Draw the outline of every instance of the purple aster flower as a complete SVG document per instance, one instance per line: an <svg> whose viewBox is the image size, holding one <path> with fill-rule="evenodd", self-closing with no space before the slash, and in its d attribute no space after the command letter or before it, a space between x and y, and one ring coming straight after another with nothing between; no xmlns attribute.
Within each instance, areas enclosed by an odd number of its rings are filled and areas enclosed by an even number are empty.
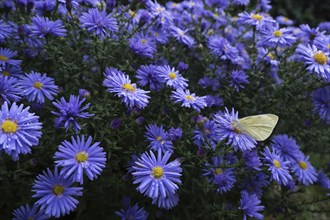
<svg viewBox="0 0 330 220"><path fill-rule="evenodd" d="M34 2L35 6L36 13L40 15L46 15L48 12L48 14L54 10L56 3L56 1L50 0L44 0L42 1L36 1Z"/></svg>
<svg viewBox="0 0 330 220"><path fill-rule="evenodd" d="M150 13L150 14L155 21L157 26L159 25L163 28L168 28L172 26L173 24L173 18L170 12L167 11L163 6L156 2L148 1L147 0L146 6L147 4L147 8Z"/></svg>
<svg viewBox="0 0 330 220"><path fill-rule="evenodd" d="M4 20L0 19L0 42L2 42L7 38L8 38L13 34L11 33L15 30L10 25L6 24Z"/></svg>
<svg viewBox="0 0 330 220"><path fill-rule="evenodd" d="M159 197L165 198L171 194L175 194L178 188L179 188L177 184L181 184L180 175L181 177L182 170L180 162L177 160L168 163L171 153L167 151L163 156L162 153L159 149L158 153L157 158L151 150L149 154L147 152L142 154L140 158L135 162L135 166L133 166L134 171L132 174L134 178L134 184L140 184L137 188L138 191L153 199L157 199Z"/></svg>
<svg viewBox="0 0 330 220"><path fill-rule="evenodd" d="M22 71L22 68L21 70L20 66L5 65L5 66L0 67L0 74L4 76L13 77L17 78L21 75Z"/></svg>
<svg viewBox="0 0 330 220"><path fill-rule="evenodd" d="M201 87L205 89L209 87L211 87L212 91L217 91L220 87L220 83L218 79L217 78L213 78L205 76L201 78L200 78L198 82L198 83Z"/></svg>
<svg viewBox="0 0 330 220"><path fill-rule="evenodd" d="M314 43L314 44L318 49L329 53L330 51L330 35L325 35L327 36L320 36L315 38Z"/></svg>
<svg viewBox="0 0 330 220"><path fill-rule="evenodd" d="M180 71L184 71L188 69L189 65L181 61L180 61L177 66L177 69Z"/></svg>
<svg viewBox="0 0 330 220"><path fill-rule="evenodd" d="M288 166L292 162L282 160L280 156L276 153L274 149L273 148L272 153L268 147L266 147L263 153L265 165L269 167L268 170L270 170L272 175L270 179L276 181L278 185L283 184L283 185L287 185L290 180L292 180L292 178L290 174L289 173L287 165Z"/></svg>
<svg viewBox="0 0 330 220"><path fill-rule="evenodd" d="M247 216L252 217L258 219L263 219L263 215L259 213L260 211L264 210L264 206L261 206L260 204L261 202L257 195L253 194L249 194L248 192L244 191L242 191L241 194L240 205L239 209L241 209L244 213L244 218L242 219L246 220L247 218Z"/></svg>
<svg viewBox="0 0 330 220"><path fill-rule="evenodd" d="M86 98L86 99L90 98L91 94L90 93L87 89L79 89L78 94L79 92L79 97L82 98Z"/></svg>
<svg viewBox="0 0 330 220"><path fill-rule="evenodd" d="M193 131L193 137L192 137L194 144L195 144L199 147L206 146L210 147L214 150L215 149L219 139L220 139L220 134L219 134L217 126L213 120L207 120L200 128Z"/></svg>
<svg viewBox="0 0 330 220"><path fill-rule="evenodd" d="M171 29L171 33L173 37L177 39L180 43L182 43L187 46L187 47L192 48L192 47L195 43L194 39L190 36L185 33L189 30L183 30L177 27L173 26Z"/></svg>
<svg viewBox="0 0 330 220"><path fill-rule="evenodd" d="M129 40L129 46L132 52L137 55L148 58L152 58L154 54L156 51L156 43L155 43L153 38L147 34L142 33L144 32L140 32L136 34L130 39Z"/></svg>
<svg viewBox="0 0 330 220"><path fill-rule="evenodd" d="M117 69L113 68L106 68L104 75L106 77L102 84L107 87L107 91L111 93L115 93L116 96L120 97L127 107L132 108L135 106L139 108L140 109L142 109L147 106L150 97L146 95L150 91L145 91L136 87L136 84L131 82L128 75L121 71Z"/></svg>
<svg viewBox="0 0 330 220"><path fill-rule="evenodd" d="M302 61L308 66L307 69L311 72L315 72L316 74L321 76L324 80L329 81L330 81L330 70L329 53L317 49L316 46L307 44L309 45L306 46L302 44L299 44L296 50L296 55L298 60Z"/></svg>
<svg viewBox="0 0 330 220"><path fill-rule="evenodd" d="M319 23L318 28L321 30L326 31L327 34L330 34L330 22L328 21L323 22Z"/></svg>
<svg viewBox="0 0 330 220"><path fill-rule="evenodd" d="M239 53L239 52L236 47L231 46L227 39L224 38L219 36L213 36L208 39L207 46L210 50L212 54L219 57L223 60L227 60L228 59L233 62L235 62L238 57Z"/></svg>
<svg viewBox="0 0 330 220"><path fill-rule="evenodd" d="M30 25L31 31L30 36L34 37L43 38L49 36L63 37L66 36L66 30L61 20L52 21L47 17L42 17L36 16L32 18L32 24Z"/></svg>
<svg viewBox="0 0 330 220"><path fill-rule="evenodd" d="M267 181L268 177L265 173L261 172L255 173L257 174L251 175L249 172L248 175L244 177L240 187L245 190L249 193L251 194L255 194L261 197L263 190L262 188L268 185L270 183Z"/></svg>
<svg viewBox="0 0 330 220"><path fill-rule="evenodd" d="M226 112L223 114L216 114L214 117L216 122L218 126L218 131L220 134L220 141L225 140L223 139L228 139L227 144L233 146L235 151L239 149L242 151L250 150L256 147L257 142L250 136L239 130L236 125L238 120L238 112L235 113L235 111L233 108L231 114L226 107Z"/></svg>
<svg viewBox="0 0 330 220"><path fill-rule="evenodd" d="M252 26L256 28L256 30L260 30L265 28L265 27L270 25L274 25L275 21L270 17L262 13L255 13L253 12L249 14L249 13L245 11L243 12L238 14L239 18L238 21L241 23L246 24L250 26Z"/></svg>
<svg viewBox="0 0 330 220"><path fill-rule="evenodd" d="M244 162L247 168L258 170L262 170L260 168L262 164L259 158L257 151L244 151L243 154Z"/></svg>
<svg viewBox="0 0 330 220"><path fill-rule="evenodd" d="M316 37L323 36L325 32L320 32L319 28L309 28L311 27L307 24L303 24L298 27L300 27L300 31L297 35L297 38L301 39L303 42L308 43L312 43Z"/></svg>
<svg viewBox="0 0 330 220"><path fill-rule="evenodd" d="M266 28L261 30L261 45L263 46L276 48L277 47L282 47L280 48L292 46L295 43L296 39L292 34L291 36L291 30L289 29L283 28L279 28L279 27L278 23L275 27L273 26L270 28Z"/></svg>
<svg viewBox="0 0 330 220"><path fill-rule="evenodd" d="M202 176L207 176L209 180L210 183L216 184L218 188L217 191L219 193L227 192L231 190L233 187L236 181L234 170L233 168L228 168L226 169L222 167L227 165L226 164L222 157L216 156L218 157L212 157L212 164L208 163L204 163L206 168L202 170L204 172Z"/></svg>
<svg viewBox="0 0 330 220"><path fill-rule="evenodd" d="M284 161L289 161L293 163L296 163L298 159L299 158L304 155L303 154L299 148L300 148L294 139L285 134L283 135L275 135L272 139L271 145L272 147L281 158Z"/></svg>
<svg viewBox="0 0 330 220"><path fill-rule="evenodd" d="M176 103L180 102L182 106L195 109L198 113L202 109L203 109L207 106L206 103L206 98L205 96L199 97L201 96L196 96L195 93L190 93L190 91L188 89L184 90L180 88L175 91L172 91L171 99Z"/></svg>
<svg viewBox="0 0 330 220"><path fill-rule="evenodd" d="M53 100L53 96L58 94L58 86L55 85L54 80L54 79L49 77L48 78L46 74L41 75L41 73L35 72L32 71L30 74L25 74L25 76L22 76L18 84L22 86L22 93L26 99L30 102L36 101L37 103L42 104L45 102L45 97L50 100Z"/></svg>
<svg viewBox="0 0 330 220"><path fill-rule="evenodd" d="M31 219L36 220L45 220L49 219L49 216L45 215L43 211L39 210L38 209L37 205L33 205L31 209L28 203L24 206L22 205L18 208L13 211L13 216L14 214L13 220L27 220Z"/></svg>
<svg viewBox="0 0 330 220"><path fill-rule="evenodd" d="M176 71L175 68L171 67L167 65L163 65L165 66L158 66L156 70L156 73L160 75L159 76L163 78L167 85L175 89L180 89L178 88L184 89L188 86L187 82L189 81L183 77L179 72L180 71Z"/></svg>
<svg viewBox="0 0 330 220"><path fill-rule="evenodd" d="M62 142L54 156L55 162L58 166L62 167L60 174L67 178L71 175L75 181L83 185L83 174L85 173L90 180L92 180L98 176L102 171L105 166L106 160L106 156L103 148L99 146L99 141L91 145L92 141L92 137L90 135L85 143L85 136L81 134L80 138L78 135L76 139L71 135L71 142L65 141Z"/></svg>
<svg viewBox="0 0 330 220"><path fill-rule="evenodd" d="M259 46L258 51L257 63L261 62L261 63L265 62L266 64L270 64L272 69L278 67L280 63L275 57L275 56L274 52L271 52L267 49L260 47Z"/></svg>
<svg viewBox="0 0 330 220"><path fill-rule="evenodd" d="M56 166L53 174L48 167L47 172L43 170L43 174L39 174L36 179L32 188L34 193L33 198L40 198L35 204L41 207L39 208L45 211L45 214L58 218L61 216L65 215L74 210L79 202L79 201L73 197L82 196L83 187L73 187L74 180L71 178L64 178L64 176L59 173Z"/></svg>
<svg viewBox="0 0 330 220"><path fill-rule="evenodd" d="M31 152L31 148L30 147L38 145L42 132L40 131L42 127L40 122L38 121L39 117L34 114L29 112L30 107L23 108L23 103L19 106L14 102L9 109L7 101L1 106L0 115L0 123L1 127L0 134L0 150L2 150L7 154L11 156L13 160L19 160L19 153L24 155Z"/></svg>
<svg viewBox="0 0 330 220"><path fill-rule="evenodd" d="M145 86L149 84L150 90L153 90L158 91L164 87L164 79L159 76L156 72L156 70L157 66L153 65L141 65L137 71L136 78L140 79L138 83L142 86Z"/></svg>
<svg viewBox="0 0 330 220"><path fill-rule="evenodd" d="M317 181L317 173L313 166L310 164L308 155L306 158L303 154L295 163L292 163L291 165L291 169L295 174L299 182L303 184L308 186L308 185L312 184Z"/></svg>
<svg viewBox="0 0 330 220"><path fill-rule="evenodd" d="M233 4L238 5L246 5L244 6L248 5L250 0L233 0Z"/></svg>
<svg viewBox="0 0 330 220"><path fill-rule="evenodd" d="M168 135L171 141L175 141L181 139L182 135L182 130L179 126L178 128L171 127L169 130Z"/></svg>
<svg viewBox="0 0 330 220"><path fill-rule="evenodd" d="M330 124L330 86L326 86L318 89L312 93L313 101L314 106L313 111L319 115L319 116L325 123Z"/></svg>
<svg viewBox="0 0 330 220"><path fill-rule="evenodd" d="M22 90L21 86L20 88L17 82L18 81L16 78L0 75L0 105L1 105L5 102L11 103L9 102L14 101L16 102L20 100L22 98L20 97Z"/></svg>
<svg viewBox="0 0 330 220"><path fill-rule="evenodd" d="M118 31L118 28L116 19L114 18L104 10L101 12L96 8L91 8L86 12L82 13L82 15L79 19L83 28L85 28L87 31L96 35L102 39L106 37L110 37L110 33L114 33Z"/></svg>
<svg viewBox="0 0 330 220"><path fill-rule="evenodd" d="M294 24L294 22L288 18L284 16L278 16L277 15L276 20L279 24L284 25L290 26Z"/></svg>
<svg viewBox="0 0 330 220"><path fill-rule="evenodd" d="M0 48L0 67L3 67L8 64L15 66L19 66L20 65L22 61L21 60L17 60L11 59L18 54L17 53L16 51L11 51L10 49L6 48Z"/></svg>
<svg viewBox="0 0 330 220"><path fill-rule="evenodd" d="M82 107L81 106L85 100L85 98L84 97L81 101L78 96L70 95L70 98L68 102L67 102L63 96L60 100L61 101L53 102L54 106L58 108L59 112L51 111L55 115L59 117L55 119L56 123L60 126L64 126L67 132L72 123L73 129L74 127L75 132L78 132L81 128L78 122L77 121L78 118L89 118L89 117L94 115L87 112L82 112L85 110L90 107L90 103L89 103Z"/></svg>
<svg viewBox="0 0 330 220"><path fill-rule="evenodd" d="M167 210L171 209L177 205L179 201L179 196L176 194L169 194L166 198L160 197L153 199L152 204L155 205L156 203L159 208L163 208Z"/></svg>
<svg viewBox="0 0 330 220"><path fill-rule="evenodd" d="M242 84L249 84L248 77L242 70L233 70L231 74L231 79L230 86L234 87L237 92L238 92L240 88L244 88L244 85Z"/></svg>
<svg viewBox="0 0 330 220"><path fill-rule="evenodd" d="M166 151L173 152L173 144L169 137L169 133L164 130L162 124L160 127L155 124L151 124L146 127L147 131L146 130L145 136L149 142L150 142L149 147L154 150L160 150L165 153Z"/></svg>
<svg viewBox="0 0 330 220"><path fill-rule="evenodd" d="M168 34L167 30L160 28L156 27L152 27L149 31L150 34L154 39L157 43L162 44L166 44L168 42L169 32Z"/></svg>
<svg viewBox="0 0 330 220"><path fill-rule="evenodd" d="M330 180L328 176L327 178L327 175L322 171L324 170L319 170L317 174L318 174L317 179L317 183L322 187L326 189L330 189Z"/></svg>
<svg viewBox="0 0 330 220"><path fill-rule="evenodd" d="M128 203L129 204L124 204L124 209L122 209L118 211L115 212L118 217L122 220L127 220L131 219L138 220L147 220L148 214L144 208L142 207L140 208L137 203L134 205L133 206Z"/></svg>

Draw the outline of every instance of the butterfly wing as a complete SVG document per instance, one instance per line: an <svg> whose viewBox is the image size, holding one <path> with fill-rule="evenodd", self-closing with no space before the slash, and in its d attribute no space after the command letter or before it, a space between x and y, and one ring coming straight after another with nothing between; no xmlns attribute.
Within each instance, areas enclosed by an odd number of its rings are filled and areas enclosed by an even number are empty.
<svg viewBox="0 0 330 220"><path fill-rule="evenodd" d="M271 134L277 123L279 118L277 115L271 114L260 114L262 115L257 115L245 117L238 120L238 126L242 131L243 132L249 135L254 139L258 141L263 141L267 139Z"/></svg>

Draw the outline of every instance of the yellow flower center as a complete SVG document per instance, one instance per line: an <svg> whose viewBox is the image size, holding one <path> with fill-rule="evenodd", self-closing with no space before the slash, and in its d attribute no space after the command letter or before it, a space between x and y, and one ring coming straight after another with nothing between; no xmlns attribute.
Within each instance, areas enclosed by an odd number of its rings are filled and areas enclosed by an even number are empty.
<svg viewBox="0 0 330 220"><path fill-rule="evenodd" d="M17 130L18 124L13 121L7 119L7 120L4 121L2 125L2 131L5 133L15 133Z"/></svg>
<svg viewBox="0 0 330 220"><path fill-rule="evenodd" d="M154 32L154 36L157 37L159 36L159 33L158 32Z"/></svg>
<svg viewBox="0 0 330 220"><path fill-rule="evenodd" d="M87 161L88 157L88 153L84 151L83 151L81 152L80 152L77 154L75 158L78 163L79 161L79 163Z"/></svg>
<svg viewBox="0 0 330 220"><path fill-rule="evenodd" d="M180 31L179 29L178 34L183 37L184 35L184 33L181 29Z"/></svg>
<svg viewBox="0 0 330 220"><path fill-rule="evenodd" d="M237 124L238 123L234 122L231 124L233 129L235 133L240 134L243 132L237 128Z"/></svg>
<svg viewBox="0 0 330 220"><path fill-rule="evenodd" d="M159 166L157 166L153 168L152 171L153 176L158 179L162 177L163 175L163 168Z"/></svg>
<svg viewBox="0 0 330 220"><path fill-rule="evenodd" d="M5 76L9 76L11 74L9 72L4 70L3 72L2 70L2 74Z"/></svg>
<svg viewBox="0 0 330 220"><path fill-rule="evenodd" d="M285 17L282 19L286 22L289 21L289 18Z"/></svg>
<svg viewBox="0 0 330 220"><path fill-rule="evenodd" d="M33 86L37 89L41 89L43 86L44 85L40 82L39 81L35 82Z"/></svg>
<svg viewBox="0 0 330 220"><path fill-rule="evenodd" d="M58 185L56 184L53 189L53 193L57 196L58 196L62 195L64 191L64 187L60 185Z"/></svg>
<svg viewBox="0 0 330 220"><path fill-rule="evenodd" d="M142 39L141 42L143 44L145 44L147 40L146 39Z"/></svg>
<svg viewBox="0 0 330 220"><path fill-rule="evenodd" d="M213 29L209 29L207 32L207 35L213 35L214 34L214 30Z"/></svg>
<svg viewBox="0 0 330 220"><path fill-rule="evenodd" d="M218 175L222 174L222 169L220 168L216 168L214 171L216 175Z"/></svg>
<svg viewBox="0 0 330 220"><path fill-rule="evenodd" d="M262 20L263 17L259 14L254 14L253 13L252 18L259 21Z"/></svg>
<svg viewBox="0 0 330 220"><path fill-rule="evenodd" d="M268 53L267 56L272 60L276 59L275 58L273 54L272 53Z"/></svg>
<svg viewBox="0 0 330 220"><path fill-rule="evenodd" d="M274 36L277 37L281 37L283 33L281 33L283 32L279 30L275 30L273 33Z"/></svg>
<svg viewBox="0 0 330 220"><path fill-rule="evenodd" d="M278 160L274 159L273 161L273 165L277 168L278 168L282 167L280 166L280 162Z"/></svg>
<svg viewBox="0 0 330 220"><path fill-rule="evenodd" d="M162 140L162 137L161 136L157 136L156 139L158 141Z"/></svg>
<svg viewBox="0 0 330 220"><path fill-rule="evenodd" d="M319 51L317 52L313 55L314 60L319 64L324 65L327 63L328 59L328 58L323 52Z"/></svg>
<svg viewBox="0 0 330 220"><path fill-rule="evenodd" d="M35 220L31 217L29 217L28 220Z"/></svg>
<svg viewBox="0 0 330 220"><path fill-rule="evenodd" d="M128 10L130 11L128 12L131 17L135 18L136 16L136 12L132 10Z"/></svg>
<svg viewBox="0 0 330 220"><path fill-rule="evenodd" d="M330 51L330 44L328 44L327 47Z"/></svg>
<svg viewBox="0 0 330 220"><path fill-rule="evenodd" d="M3 55L0 55L0 60L5 62L6 61L9 59L5 56Z"/></svg>
<svg viewBox="0 0 330 220"><path fill-rule="evenodd" d="M194 97L190 95L186 95L185 98L190 101L192 101L196 99Z"/></svg>
<svg viewBox="0 0 330 220"><path fill-rule="evenodd" d="M176 77L176 73L172 72L171 71L168 75L171 79L175 79Z"/></svg>
<svg viewBox="0 0 330 220"><path fill-rule="evenodd" d="M125 84L121 87L128 91L134 92L135 90L135 89L132 84L128 83L123 83Z"/></svg>
<svg viewBox="0 0 330 220"><path fill-rule="evenodd" d="M304 170L307 169L308 166L306 162L302 161L299 162L299 167Z"/></svg>
<svg viewBox="0 0 330 220"><path fill-rule="evenodd" d="M206 129L204 130L206 134L210 134L212 132L208 129Z"/></svg>
<svg viewBox="0 0 330 220"><path fill-rule="evenodd" d="M165 9L161 7L158 7L157 6L156 11L160 13L161 12Z"/></svg>

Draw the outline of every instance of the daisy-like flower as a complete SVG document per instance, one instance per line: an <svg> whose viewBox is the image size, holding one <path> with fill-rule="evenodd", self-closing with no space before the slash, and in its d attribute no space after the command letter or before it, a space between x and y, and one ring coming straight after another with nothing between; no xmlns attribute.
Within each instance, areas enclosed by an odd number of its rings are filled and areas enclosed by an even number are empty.
<svg viewBox="0 0 330 220"><path fill-rule="evenodd" d="M107 91L111 93L115 93L116 96L120 97L127 107L132 108L135 106L140 109L142 109L147 106L150 97L145 94L149 93L149 91L145 91L136 87L136 84L131 82L128 75L121 71L117 69L113 68L106 68L104 75L105 75L105 80L103 81L103 85L107 87Z"/></svg>
<svg viewBox="0 0 330 220"><path fill-rule="evenodd" d="M188 80L183 77L179 72L180 71L176 71L174 67L171 68L170 66L166 65L162 66L158 66L156 70L156 73L160 75L159 76L163 78L167 85L175 89L180 89L178 88L184 89L189 85L187 84Z"/></svg>
<svg viewBox="0 0 330 220"><path fill-rule="evenodd" d="M260 211L264 210L264 206L261 206L260 204L261 202L257 195L253 194L249 194L248 192L244 191L242 191L241 194L240 205L239 209L241 209L242 210L244 214L244 218L242 219L246 220L247 218L247 216L258 219L263 219L263 215L259 213Z"/></svg>
<svg viewBox="0 0 330 220"><path fill-rule="evenodd" d="M207 120L201 127L193 131L193 141L198 147L207 146L212 147L210 148L215 149L217 143L220 138L219 132L218 131L217 126L213 120Z"/></svg>
<svg viewBox="0 0 330 220"><path fill-rule="evenodd" d="M271 153L270 148L266 147L263 153L265 165L269 167L268 170L270 170L272 175L270 179L276 181L278 185L287 185L292 178L290 174L289 175L288 165L292 162L288 161L283 161L281 158L273 149Z"/></svg>
<svg viewBox="0 0 330 220"><path fill-rule="evenodd" d="M42 132L40 131L42 127L40 122L38 121L39 117L34 114L28 111L30 107L23 108L23 103L19 106L14 102L9 109L7 101L1 106L0 115L0 150L2 150L6 153L11 156L13 160L19 160L19 153L24 155L31 152L31 148L30 147L38 145Z"/></svg>
<svg viewBox="0 0 330 220"><path fill-rule="evenodd" d="M63 178L67 178L71 175L75 181L83 185L83 175L86 174L91 181L98 176L102 171L105 166L106 160L106 156L103 148L99 146L99 141L91 145L92 141L92 137L90 135L85 143L84 135L79 136L75 139L72 135L71 142L65 141L62 142L54 156L55 162L58 166L62 167L60 174L65 176Z"/></svg>
<svg viewBox="0 0 330 220"><path fill-rule="evenodd" d="M294 22L288 18L284 16L278 16L277 15L276 20L279 24L284 25L290 26L293 25Z"/></svg>
<svg viewBox="0 0 330 220"><path fill-rule="evenodd" d="M110 33L114 33L118 31L118 28L116 19L114 18L104 10L101 12L96 8L91 8L86 12L82 13L82 16L80 17L80 21L83 28L86 28L87 31L96 35L102 39L106 37L110 37Z"/></svg>
<svg viewBox="0 0 330 220"><path fill-rule="evenodd" d="M235 151L239 149L242 151L250 150L256 147L257 142L250 136L246 134L237 127L238 116L238 112L235 113L235 111L233 108L231 113L229 112L227 108L224 114L216 114L214 117L217 124L220 137L220 141L225 140L223 139L228 139L227 144L233 146Z"/></svg>
<svg viewBox="0 0 330 220"><path fill-rule="evenodd" d="M147 34L142 33L144 32L140 32L136 34L130 39L129 40L129 46L132 52L137 55L148 58L152 58L154 53L156 52L156 43L155 43L153 38Z"/></svg>
<svg viewBox="0 0 330 220"><path fill-rule="evenodd" d="M155 22L156 22L156 26L160 25L163 28L168 28L172 26L173 24L173 17L166 9L166 8L159 4L159 3L151 1L147 1L146 5L149 12L152 17L152 19L156 19Z"/></svg>
<svg viewBox="0 0 330 220"><path fill-rule="evenodd" d="M268 177L265 173L261 172L255 173L257 174L252 175L249 173L244 177L242 183L241 181L240 188L241 188L245 190L250 194L255 194L261 197L263 190L262 188L268 185L270 183L267 181Z"/></svg>
<svg viewBox="0 0 330 220"><path fill-rule="evenodd" d="M76 187L72 186L75 181L71 178L65 178L64 175L59 174L58 170L55 166L54 174L48 167L47 172L43 170L43 174L39 174L36 179L34 183L32 191L35 193L32 197L35 198L40 198L35 204L39 206L41 210L44 210L45 214L58 218L61 216L65 215L74 210L79 202L75 197L82 196L83 187Z"/></svg>
<svg viewBox="0 0 330 220"><path fill-rule="evenodd" d="M12 101L18 102L21 98L20 96L22 91L22 90L21 86L20 88L17 82L18 81L16 78L0 75L0 105L2 105L5 101L9 103Z"/></svg>
<svg viewBox="0 0 330 220"><path fill-rule="evenodd" d="M19 83L22 87L22 93L29 102L33 102L35 101L40 104L43 104L45 101L45 97L50 100L53 100L53 95L57 95L58 91L58 86L55 85L54 80L53 78L47 77L47 75L32 71L32 72L21 77Z"/></svg>
<svg viewBox="0 0 330 220"><path fill-rule="evenodd" d="M177 206L178 202L179 202L179 198L178 194L169 194L166 198L160 197L157 198L152 200L152 204L154 205L158 204L156 205L160 208L163 208L167 210L171 209L176 206Z"/></svg>
<svg viewBox="0 0 330 220"><path fill-rule="evenodd" d="M59 117L55 119L55 124L59 127L64 126L66 130L67 131L71 125L72 125L75 131L78 132L81 128L78 122L77 121L78 118L88 118L94 115L87 112L84 112L84 110L88 109L90 105L90 103L89 103L82 107L81 106L85 100L85 98L81 99L81 101L79 97L72 95L71 94L68 103L63 96L60 100L60 101L53 102L53 105L58 108L59 112L52 111L52 115L53 114Z"/></svg>
<svg viewBox="0 0 330 220"><path fill-rule="evenodd" d="M255 151L244 151L243 154L244 162L247 168L258 170L260 170L260 168L262 164L259 158L257 151L253 150Z"/></svg>
<svg viewBox="0 0 330 220"><path fill-rule="evenodd" d="M22 71L22 69L18 66L7 65L0 67L0 75L11 77L13 77L17 78L21 75ZM1 79L0 81L1 83Z"/></svg>
<svg viewBox="0 0 330 220"><path fill-rule="evenodd" d="M231 79L230 86L234 87L237 92L238 92L240 88L244 88L244 84L249 84L248 77L243 71L239 70L233 70L231 74Z"/></svg>
<svg viewBox="0 0 330 220"><path fill-rule="evenodd" d="M329 53L317 49L316 46L307 44L309 45L306 46L302 44L299 44L296 50L296 55L298 60L302 61L307 65L307 69L311 72L313 72L321 76L324 80L329 81L330 81L330 66Z"/></svg>
<svg viewBox="0 0 330 220"><path fill-rule="evenodd" d="M223 60L227 60L228 59L233 62L234 62L237 60L239 53L239 51L229 43L227 39L219 36L213 36L208 39L207 46L210 50L212 54L219 57Z"/></svg>
<svg viewBox="0 0 330 220"><path fill-rule="evenodd" d="M3 67L8 64L15 66L19 66L20 65L22 61L21 60L17 60L13 59L12 58L17 55L17 51L11 51L10 49L6 48L0 48L0 68L1 66Z"/></svg>
<svg viewBox="0 0 330 220"><path fill-rule="evenodd" d="M313 111L319 115L319 116L325 123L330 124L330 86L325 86L327 87L323 87L316 90L312 93L313 101L314 106Z"/></svg>
<svg viewBox="0 0 330 220"><path fill-rule="evenodd" d="M150 89L150 90L154 90L158 91L164 87L164 79L159 76L155 71L157 67L156 65L141 65L137 71L136 78L140 80L139 81L138 83L142 86L144 86L149 85Z"/></svg>
<svg viewBox="0 0 330 220"><path fill-rule="evenodd" d="M294 139L290 137L285 134L282 135L275 135L272 139L271 145L272 147L281 158L284 161L289 161L293 163L296 163L299 157L300 158L304 154L300 151L299 146Z"/></svg>
<svg viewBox="0 0 330 220"><path fill-rule="evenodd" d="M324 36L316 37L314 41L314 44L318 49L329 53L330 51L330 35L328 35Z"/></svg>
<svg viewBox="0 0 330 220"><path fill-rule="evenodd" d="M301 31L297 33L297 38L301 39L303 42L308 43L312 43L316 37L324 36L325 31L320 31L318 27L316 28L309 28L311 27L307 24L303 24L299 26L300 30Z"/></svg>
<svg viewBox="0 0 330 220"><path fill-rule="evenodd" d="M329 177L325 174L323 170L319 170L317 174L318 174L317 179L317 183L322 187L326 189L330 189L330 181Z"/></svg>
<svg viewBox="0 0 330 220"><path fill-rule="evenodd" d="M13 211L13 216L14 214L13 220L27 220L31 219L36 220L45 220L49 219L49 216L45 214L44 213L42 210L38 210L38 209L37 205L33 205L32 208L28 205L30 204L26 204L24 207L23 205Z"/></svg>
<svg viewBox="0 0 330 220"><path fill-rule="evenodd" d="M303 184L308 186L308 185L312 184L317 181L317 173L313 166L310 164L308 156L302 156L294 163L292 163L291 169L295 174L299 182Z"/></svg>
<svg viewBox="0 0 330 220"><path fill-rule="evenodd" d="M7 38L9 38L12 34L12 33L14 30L11 26L7 24L1 19L0 20L0 42L2 42Z"/></svg>
<svg viewBox="0 0 330 220"><path fill-rule="evenodd" d="M284 48L282 47L287 47L291 46L295 43L296 39L292 34L291 36L291 30L289 29L283 28L279 28L279 27L278 23L275 27L271 28L266 28L262 30L261 31L261 45L268 47L273 47L273 48L278 46Z"/></svg>
<svg viewBox="0 0 330 220"><path fill-rule="evenodd" d="M139 184L137 190L147 196L153 199L157 199L159 197L165 198L171 194L175 194L178 188L179 188L177 184L181 184L180 176L181 176L182 170L180 162L177 160L168 163L171 153L167 151L163 156L162 153L159 149L158 153L157 158L151 150L149 154L147 152L143 153L139 159L135 162L135 166L133 166L134 171L132 174L134 178L134 184Z"/></svg>
<svg viewBox="0 0 330 220"><path fill-rule="evenodd" d="M61 20L51 21L48 17L44 17L36 16L32 18L32 23L30 26L31 31L30 36L33 37L44 38L47 36L51 36L62 37L66 36L66 30Z"/></svg>
<svg viewBox="0 0 330 220"><path fill-rule="evenodd" d="M173 37L177 39L177 40L185 45L190 48L192 48L192 47L195 43L194 39L190 36L185 33L189 30L183 30L177 27L173 26L171 29L171 33Z"/></svg>
<svg viewBox="0 0 330 220"><path fill-rule="evenodd" d="M176 103L181 103L181 107L182 106L195 109L198 112L200 112L200 110L205 108L207 106L206 102L206 98L205 96L199 97L201 96L196 96L195 93L190 93L190 91L188 89L184 90L180 88L175 91L172 91L171 99Z"/></svg>
<svg viewBox="0 0 330 220"><path fill-rule="evenodd" d="M249 13L245 11L243 12L238 14L239 18L238 21L244 24L246 24L250 26L253 26L257 29L255 30L260 30L270 25L274 25L275 21L270 17L265 15L266 14L258 13L253 13L253 12L249 14Z"/></svg>
<svg viewBox="0 0 330 220"><path fill-rule="evenodd" d="M155 125L157 124L152 124L146 127L147 131L146 130L145 136L149 142L150 142L149 147L154 150L160 150L165 153L166 151L173 152L173 144L169 137L169 133L164 130L162 125L160 126Z"/></svg>
<svg viewBox="0 0 330 220"><path fill-rule="evenodd" d="M140 209L137 202L134 206L130 205L130 198L124 198L124 208L114 213L122 220L127 220L131 219L138 220L147 220L148 214L144 208L142 206Z"/></svg>

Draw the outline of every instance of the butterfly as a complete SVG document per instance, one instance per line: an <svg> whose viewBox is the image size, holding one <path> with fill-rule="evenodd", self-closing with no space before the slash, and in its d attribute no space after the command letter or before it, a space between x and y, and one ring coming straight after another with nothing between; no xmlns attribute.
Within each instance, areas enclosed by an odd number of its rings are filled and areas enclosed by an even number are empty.
<svg viewBox="0 0 330 220"><path fill-rule="evenodd" d="M277 123L279 119L280 118L276 115L272 114L262 114L258 115L248 116L240 119L234 122L232 126L239 131L246 134L250 136L257 141L263 141L267 139L271 134Z"/></svg>

